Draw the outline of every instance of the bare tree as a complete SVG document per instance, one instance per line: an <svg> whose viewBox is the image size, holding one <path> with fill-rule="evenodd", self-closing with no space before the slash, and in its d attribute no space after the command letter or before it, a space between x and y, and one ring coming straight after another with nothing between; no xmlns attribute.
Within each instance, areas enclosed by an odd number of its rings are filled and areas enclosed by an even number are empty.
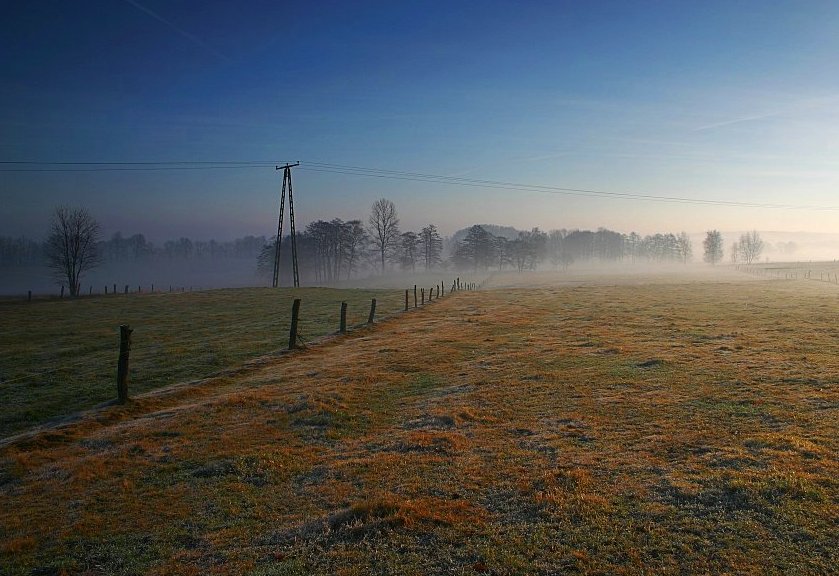
<svg viewBox="0 0 839 576"><path fill-rule="evenodd" d="M738 246L740 255L746 264L751 264L759 258L764 248L764 243L757 231L752 231L741 235Z"/></svg>
<svg viewBox="0 0 839 576"><path fill-rule="evenodd" d="M723 240L720 232L716 230L711 230L706 233L706 237L703 242L704 254L704 258L705 262L715 265L723 260Z"/></svg>
<svg viewBox="0 0 839 576"><path fill-rule="evenodd" d="M352 276L354 269L358 264L359 256L363 254L370 239L360 220L352 220L345 223L343 234L343 245L345 253L347 276L347 280Z"/></svg>
<svg viewBox="0 0 839 576"><path fill-rule="evenodd" d="M386 259L398 247L400 239L398 215L394 204L389 200L383 198L374 202L368 221L369 227L369 233L380 255L382 273L384 273Z"/></svg>
<svg viewBox="0 0 839 576"><path fill-rule="evenodd" d="M684 264L691 260L693 252L692 242L686 232L683 231L676 237L678 254Z"/></svg>
<svg viewBox="0 0 839 576"><path fill-rule="evenodd" d="M400 251L400 263L404 269L414 271L416 267L417 253L421 243L420 237L416 233L409 231L401 234Z"/></svg>
<svg viewBox="0 0 839 576"><path fill-rule="evenodd" d="M443 242L441 237L435 225L429 224L420 231L421 246L426 270L432 269L439 265L442 261L441 257Z"/></svg>
<svg viewBox="0 0 839 576"><path fill-rule="evenodd" d="M56 208L52 218L49 235L45 245L45 255L54 275L60 282L67 281L71 296L79 295L81 275L98 264L99 258L96 248L99 232L99 225L86 209L75 209L65 206Z"/></svg>

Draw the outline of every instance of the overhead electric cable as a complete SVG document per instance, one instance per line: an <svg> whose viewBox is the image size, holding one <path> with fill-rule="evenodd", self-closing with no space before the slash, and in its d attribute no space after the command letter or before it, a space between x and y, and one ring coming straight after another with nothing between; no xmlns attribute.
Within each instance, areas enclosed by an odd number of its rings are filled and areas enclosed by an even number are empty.
<svg viewBox="0 0 839 576"><path fill-rule="evenodd" d="M311 161L301 163L299 170L331 174L388 179L488 189L507 190L600 198L611 198L699 205L709 205L754 208L826 211L839 211L839 206L806 205L709 199L639 193L605 191L592 189L529 184L402 171ZM254 169L273 168L286 162L273 160L249 160L245 161L170 161L148 162L51 162L29 161L0 161L0 172L88 172L133 171L194 170L221 169ZM26 166L21 168L5 166Z"/></svg>

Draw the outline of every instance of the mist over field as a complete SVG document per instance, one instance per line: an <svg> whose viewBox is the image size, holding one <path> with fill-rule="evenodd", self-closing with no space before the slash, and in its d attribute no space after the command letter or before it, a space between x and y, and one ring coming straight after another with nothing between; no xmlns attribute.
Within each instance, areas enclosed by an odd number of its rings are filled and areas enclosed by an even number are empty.
<svg viewBox="0 0 839 576"><path fill-rule="evenodd" d="M836 574L839 563L839 92L839 3L707 0L702 2L497 0L436 2L217 0L78 2L4 2L0 36L0 575L427 576L752 574L810 576Z"/></svg>
<svg viewBox="0 0 839 576"><path fill-rule="evenodd" d="M260 269L259 256L265 246L270 246L273 241L269 235L234 240L231 250L211 252L203 247L225 244L213 241L190 241L188 254L170 248L176 241L161 242L159 246L168 247L164 253L154 253L155 248L147 249L143 255L115 257L104 244L100 246L101 262L81 276L81 294L103 294L106 288L112 293L115 285L121 294L128 285L129 291L168 291L212 289L271 285L271 272L265 265ZM358 263L349 274L343 264L339 277L328 279L307 273L312 263L306 260L314 256L302 251L303 284L308 286L373 287L394 287L413 285L420 276L475 271L474 267L453 261L453 255L458 243L465 238L468 227L442 239L441 259L427 270L421 261L408 265L400 260L398 246L388 260L385 275L376 267L375 254L369 245L365 246ZM13 246L19 239L5 238L0 241L0 296L24 295L30 290L37 295L56 295L66 280L57 278L40 254L21 255ZM761 232L764 246L757 263L808 263L835 260L839 254L839 234ZM705 234L689 234L691 255L677 266L666 267L651 257L634 258L628 253L615 258L605 259L594 256L576 261L564 268L569 274L599 270L608 273L618 270L640 273L646 270L656 275L666 271L678 272L684 268L708 267L702 256L702 244ZM280 285L291 285L290 237L285 237ZM528 264L523 273L535 270L556 270L563 266L544 253L537 261ZM745 232L722 232L725 256L720 265L730 265L730 245ZM500 236L515 241L520 231L512 227L486 225ZM514 268L513 261L481 265L481 272Z"/></svg>

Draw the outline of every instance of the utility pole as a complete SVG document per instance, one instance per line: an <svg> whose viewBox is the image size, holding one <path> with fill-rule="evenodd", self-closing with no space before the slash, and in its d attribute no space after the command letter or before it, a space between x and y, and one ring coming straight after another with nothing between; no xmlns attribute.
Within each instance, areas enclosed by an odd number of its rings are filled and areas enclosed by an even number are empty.
<svg viewBox="0 0 839 576"><path fill-rule="evenodd" d="M278 230L275 245L275 252L273 276L273 287L278 287L279 279L280 258L286 189L288 191L292 252L293 278L293 284L295 288L299 287L299 279L294 212L292 185L291 168L299 166L299 162L292 164L287 164L283 166L276 166L275 170L283 170L283 179L279 212Z"/></svg>

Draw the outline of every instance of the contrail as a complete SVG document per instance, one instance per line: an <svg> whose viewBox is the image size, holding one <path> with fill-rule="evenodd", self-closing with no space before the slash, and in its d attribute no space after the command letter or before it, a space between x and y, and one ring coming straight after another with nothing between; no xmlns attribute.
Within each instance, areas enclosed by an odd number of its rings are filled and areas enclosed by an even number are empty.
<svg viewBox="0 0 839 576"><path fill-rule="evenodd" d="M181 36L220 59L226 62L231 61L228 57L216 50L194 35L182 29L145 6L134 0L124 0L129 4L167 26Z"/></svg>
<svg viewBox="0 0 839 576"><path fill-rule="evenodd" d="M692 129L693 132L707 130L730 125L773 117L780 115L782 112L772 112L770 113L750 116L714 123Z"/></svg>

